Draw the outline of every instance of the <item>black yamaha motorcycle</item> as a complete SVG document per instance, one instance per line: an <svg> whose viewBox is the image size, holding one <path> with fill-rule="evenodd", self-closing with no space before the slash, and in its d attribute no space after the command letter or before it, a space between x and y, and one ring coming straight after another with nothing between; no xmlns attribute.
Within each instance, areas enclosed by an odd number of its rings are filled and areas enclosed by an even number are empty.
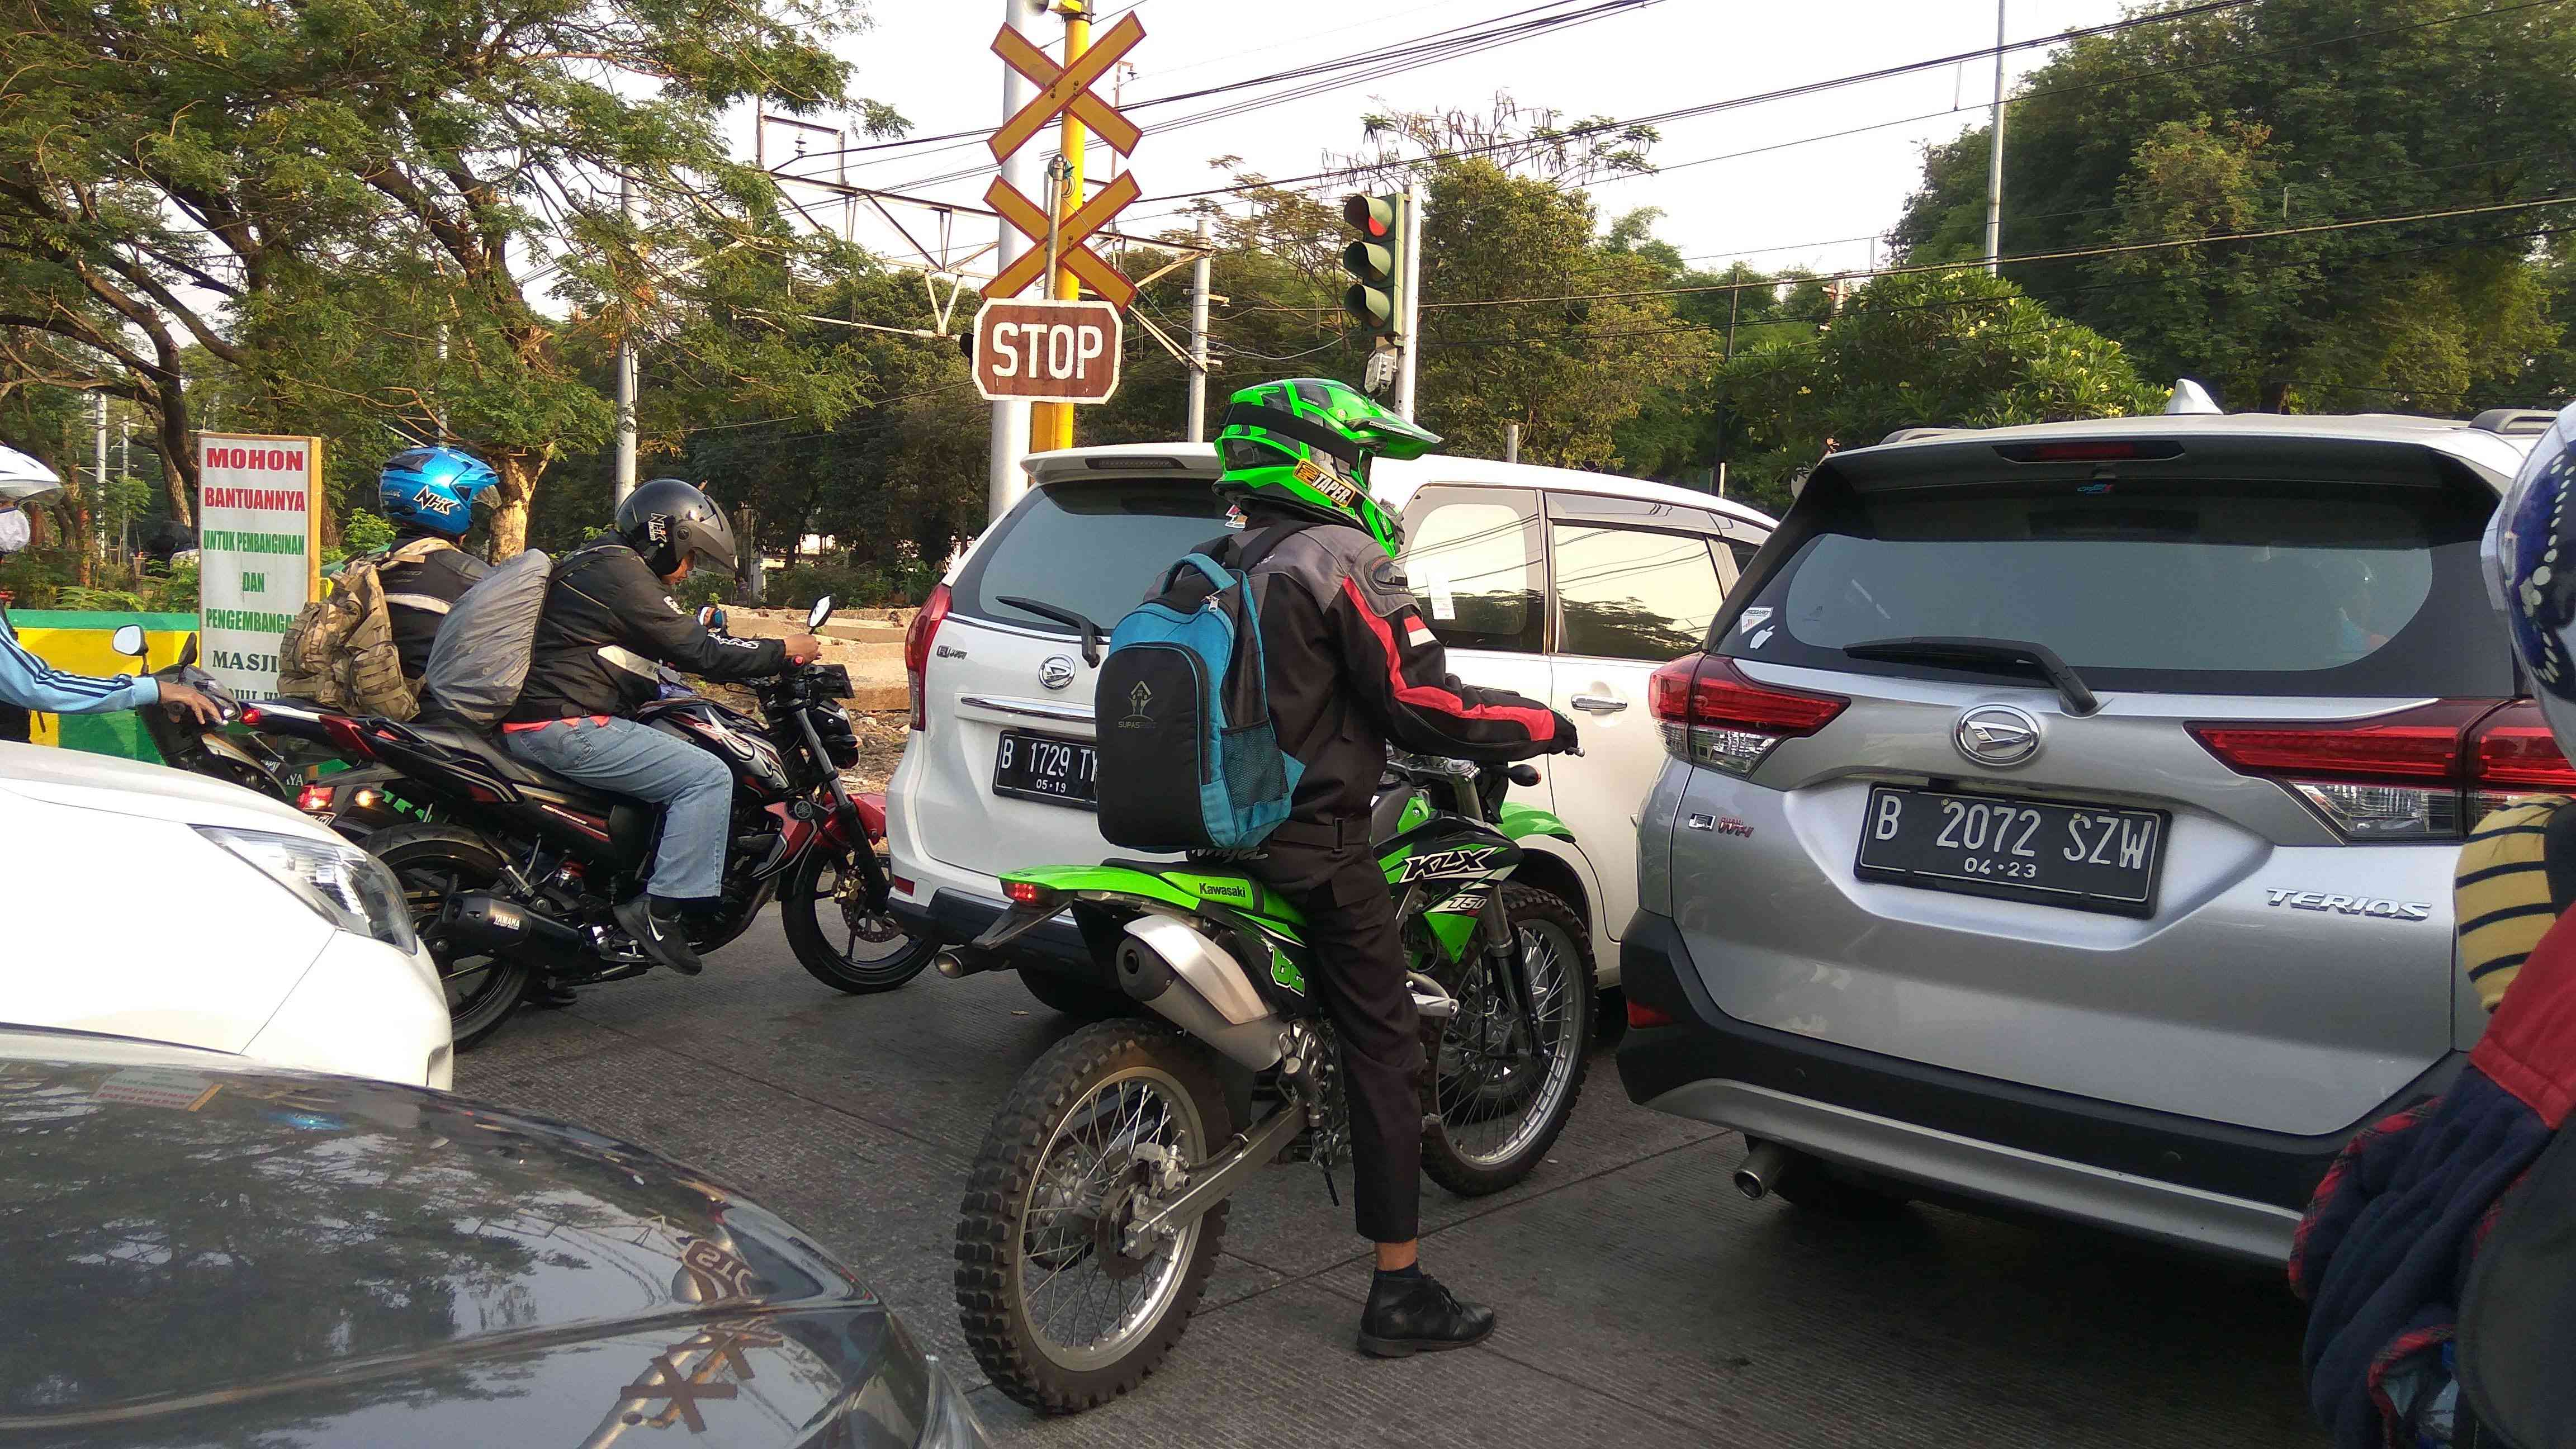
<svg viewBox="0 0 2576 1449"><path fill-rule="evenodd" d="M323 715L323 726L347 752L386 769L432 818L385 825L366 836L366 847L396 873L446 985L459 1049L488 1037L520 1004L536 971L559 985L582 986L642 976L654 963L614 920L612 905L643 888L659 832L659 811L555 775L510 754L493 738L461 724ZM876 850L885 833L882 804L848 793L839 774L859 757L855 731L839 700L851 693L846 667L808 663L751 683L763 720L689 694L644 705L636 720L716 754L735 776L719 907L690 921L690 943L704 954L735 940L775 896L788 942L803 969L837 990L861 995L899 988L931 962L935 946L909 937L888 910L889 878ZM832 609L828 598L817 603L807 627L819 628Z"/></svg>

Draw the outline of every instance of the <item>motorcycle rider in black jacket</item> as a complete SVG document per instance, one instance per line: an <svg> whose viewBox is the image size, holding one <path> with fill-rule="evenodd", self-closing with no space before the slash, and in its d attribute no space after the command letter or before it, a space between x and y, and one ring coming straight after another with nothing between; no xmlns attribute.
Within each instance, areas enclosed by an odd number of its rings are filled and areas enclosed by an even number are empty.
<svg viewBox="0 0 2576 1449"><path fill-rule="evenodd" d="M1395 904L1370 842L1370 813L1390 744L1423 753L1504 763L1576 747L1575 725L1540 702L1457 680L1395 561L1401 528L1368 494L1367 459L1416 457L1439 440L1335 380L1297 378L1238 391L1223 417L1221 492L1235 499L1247 526L1218 556L1247 572L1259 612L1271 715L1280 747L1303 765L1289 815L1245 867L1300 905L1316 955L1317 981L1343 1047L1358 1231L1374 1242L1377 1271L1358 1331L1362 1351L1388 1357L1470 1346L1494 1331L1494 1311L1460 1299L1418 1267L1423 1051Z"/></svg>
<svg viewBox="0 0 2576 1449"><path fill-rule="evenodd" d="M720 888L732 794L731 774L715 756L632 720L632 713L659 695L658 663L713 680L760 678L818 657L819 642L804 634L782 640L723 639L707 632L668 592L701 564L731 573L737 566L737 547L725 515L698 488L667 477L640 484L617 509L614 532L560 559L549 581L522 693L502 727L505 746L523 759L575 781L663 806L662 834L646 892L614 908L618 921L650 956L687 975L704 970L680 919L689 906L714 902Z"/></svg>

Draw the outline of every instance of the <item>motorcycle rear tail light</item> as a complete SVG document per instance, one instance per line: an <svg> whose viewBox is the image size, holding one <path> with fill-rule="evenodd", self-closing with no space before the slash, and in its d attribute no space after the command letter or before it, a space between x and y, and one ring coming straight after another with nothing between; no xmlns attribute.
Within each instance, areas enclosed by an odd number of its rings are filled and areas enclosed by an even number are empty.
<svg viewBox="0 0 2576 1449"><path fill-rule="evenodd" d="M951 609L951 590L944 582L933 589L907 629L904 647L904 655L911 710L910 728L917 733L926 727L926 669L931 656L936 633Z"/></svg>
<svg viewBox="0 0 2576 1449"><path fill-rule="evenodd" d="M1042 907L1052 904L1058 893L1052 888L1028 880L1009 880L1004 883L1004 892L1007 898L1017 905L1027 907Z"/></svg>
<svg viewBox="0 0 2576 1449"><path fill-rule="evenodd" d="M1785 740L1816 734L1848 708L1848 698L1758 683L1744 675L1732 660L1716 655L1690 655L1664 665L1649 680L1649 711L1659 723L1667 752L1676 759L1747 776Z"/></svg>
<svg viewBox="0 0 2576 1449"><path fill-rule="evenodd" d="M2278 780L2295 791L2348 840L2457 839L2489 811L2536 793L2576 793L2576 772L2558 748L2538 707L2528 701L2444 700L2355 721L2201 722L2187 728L2220 761L2242 774Z"/></svg>

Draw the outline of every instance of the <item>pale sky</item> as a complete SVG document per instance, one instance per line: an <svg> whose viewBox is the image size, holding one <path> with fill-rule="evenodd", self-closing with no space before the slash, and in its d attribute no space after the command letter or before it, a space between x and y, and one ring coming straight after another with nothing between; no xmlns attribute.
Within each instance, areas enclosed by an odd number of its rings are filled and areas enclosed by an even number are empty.
<svg viewBox="0 0 2576 1449"><path fill-rule="evenodd" d="M1273 177L1323 170L1323 153L1357 148L1360 113L1379 104L1407 110L1485 109L1499 88L1525 107L1554 107L1566 121L1601 113L1622 118L1724 100L1992 46L1997 22L1995 0L1811 0L1805 5L1668 0L1629 13L1297 101L1146 137L1131 161L1145 196L1125 213L1150 234L1177 205L1153 198L1224 183L1207 159L1229 153ZM1739 253L1750 265L1833 270L1866 266L1919 174L1920 147L1982 122L1994 81L1989 59L1668 124L1650 157L1669 173L1611 181L1594 191L1604 220L1636 206L1662 209L1656 235L1716 267ZM1356 0L1351 4L1247 4L1240 0L1145 0L1134 9L1146 32L1123 90L1128 102L1250 78L1528 9L1536 0ZM857 67L851 92L895 105L921 137L998 123L1002 65L988 48L1005 10L997 0L874 0L872 29L841 46ZM990 164L979 140L848 156L850 183L979 203L986 175L921 185L939 174ZM2007 35L2017 41L2120 18L2120 0L2009 0ZM911 252L891 227L862 208L855 235L889 255ZM992 219L961 215L952 222L958 256L992 239ZM936 214L899 205L891 210L922 244L939 248ZM1141 110L1141 125L1192 113L1257 91ZM1693 166L1685 163L1889 123L1883 128ZM2044 62L2045 50L2010 57L2015 78ZM772 164L790 144L792 131L767 128ZM1054 48L1062 25L1049 18L1029 38ZM741 117L736 135L748 151L752 126ZM808 192L817 217L839 215ZM1093 143L1093 181L1105 150Z"/></svg>

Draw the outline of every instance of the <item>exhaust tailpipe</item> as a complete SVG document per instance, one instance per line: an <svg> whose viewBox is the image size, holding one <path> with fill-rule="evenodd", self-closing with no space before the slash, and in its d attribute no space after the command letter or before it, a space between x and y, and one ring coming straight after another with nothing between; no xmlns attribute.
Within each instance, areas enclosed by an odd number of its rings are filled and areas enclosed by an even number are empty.
<svg viewBox="0 0 2576 1449"><path fill-rule="evenodd" d="M1756 1142L1733 1175L1734 1186L1749 1200L1758 1201L1770 1193L1795 1165L1795 1156L1787 1149L1773 1142Z"/></svg>
<svg viewBox="0 0 2576 1449"><path fill-rule="evenodd" d="M1236 959L1187 924L1166 916L1144 916L1130 923L1116 953L1117 979L1126 994L1232 1060L1256 1072L1274 1066L1281 1057L1280 1039L1286 1024L1273 1012Z"/></svg>
<svg viewBox="0 0 2576 1449"><path fill-rule="evenodd" d="M465 953L501 956L577 971L593 968L597 963L587 958L583 933L521 904L482 891L454 897L434 927Z"/></svg>

